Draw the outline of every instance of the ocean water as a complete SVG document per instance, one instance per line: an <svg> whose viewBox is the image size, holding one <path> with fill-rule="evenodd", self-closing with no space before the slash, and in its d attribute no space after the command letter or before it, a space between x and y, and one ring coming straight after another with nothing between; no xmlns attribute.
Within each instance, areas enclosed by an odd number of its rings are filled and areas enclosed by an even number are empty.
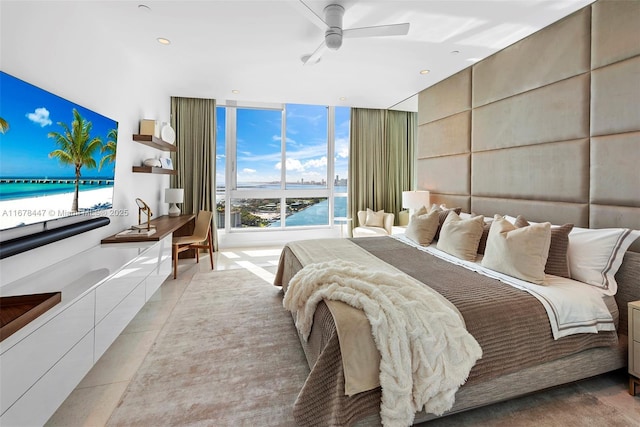
<svg viewBox="0 0 640 427"><path fill-rule="evenodd" d="M74 191L74 183L67 184L53 183L0 183L0 201L5 200L11 200L69 193ZM79 191L86 191L104 188L112 188L114 184L104 184L100 185L96 184L86 185L79 185Z"/></svg>
<svg viewBox="0 0 640 427"><path fill-rule="evenodd" d="M295 213L287 217L285 223L287 227L292 226L323 225L329 225L329 201L326 199L303 210ZM347 217L347 197L336 197L334 207L334 217ZM282 222L278 220L270 224L269 227L280 227Z"/></svg>

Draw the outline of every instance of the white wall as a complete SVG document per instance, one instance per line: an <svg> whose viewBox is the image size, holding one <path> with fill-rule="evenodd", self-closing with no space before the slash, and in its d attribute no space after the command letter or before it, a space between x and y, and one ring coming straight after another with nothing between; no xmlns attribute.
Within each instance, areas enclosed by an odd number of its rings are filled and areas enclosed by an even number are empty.
<svg viewBox="0 0 640 427"><path fill-rule="evenodd" d="M117 23L111 28L93 28L92 23L71 14L58 12L55 2L32 2L2 1L0 5L0 70L120 122L119 129L113 205L115 209L128 209L129 217L111 217L111 225L0 260L0 286L99 244L100 240L137 222L137 208L134 201L137 196L150 203L156 217L166 213L169 207L161 201L163 189L169 186L169 177L165 175L133 174L131 167L150 157L158 157L161 152L134 142L130 136L138 131L139 119L152 118L169 122L170 110L170 94L164 90L158 68L152 64L142 64L126 53L126 47L100 42L93 35L117 30ZM74 39L63 39L55 29L70 24L78 28Z"/></svg>

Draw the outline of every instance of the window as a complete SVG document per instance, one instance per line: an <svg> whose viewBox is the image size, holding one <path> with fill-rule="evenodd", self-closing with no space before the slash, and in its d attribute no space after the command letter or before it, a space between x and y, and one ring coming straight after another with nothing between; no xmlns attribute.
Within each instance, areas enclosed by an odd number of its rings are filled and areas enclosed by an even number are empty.
<svg viewBox="0 0 640 427"><path fill-rule="evenodd" d="M259 230L285 229L295 227L310 227L327 226L333 223L333 217L346 217L350 108L294 104L270 108L219 107L217 114L218 126L216 157L216 175L218 226L228 231L244 229Z"/></svg>

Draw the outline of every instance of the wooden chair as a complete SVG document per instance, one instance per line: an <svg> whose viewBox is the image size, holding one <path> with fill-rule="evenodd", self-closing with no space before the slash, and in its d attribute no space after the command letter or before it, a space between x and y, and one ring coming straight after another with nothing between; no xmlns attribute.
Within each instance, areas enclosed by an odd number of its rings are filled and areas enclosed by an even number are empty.
<svg viewBox="0 0 640 427"><path fill-rule="evenodd" d="M213 215L212 211L203 211L198 213L193 234L189 236L184 236L174 237L172 241L173 273L173 278L177 279L178 259L179 253L191 249L195 249L196 257L196 262L199 263L199 249L203 249L208 248L210 258L211 268L214 268L212 239L211 228L211 223Z"/></svg>

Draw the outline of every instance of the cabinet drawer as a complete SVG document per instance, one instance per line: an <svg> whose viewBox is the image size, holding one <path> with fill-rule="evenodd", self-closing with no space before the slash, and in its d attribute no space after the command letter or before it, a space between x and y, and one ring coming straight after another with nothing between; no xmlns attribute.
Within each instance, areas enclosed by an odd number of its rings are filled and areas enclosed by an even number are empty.
<svg viewBox="0 0 640 427"><path fill-rule="evenodd" d="M89 333L77 344L41 378L10 408L0 417L0 426L40 426L45 424L50 417L79 383L93 365L93 334Z"/></svg>
<svg viewBox="0 0 640 427"><path fill-rule="evenodd" d="M95 363L100 358L119 335L140 310L145 303L145 283L143 281L107 315L95 326Z"/></svg>
<svg viewBox="0 0 640 427"><path fill-rule="evenodd" d="M2 371L2 381L0 381L0 414L6 410L93 328L95 296L94 292L90 292L79 300L68 307L2 354L0 363Z"/></svg>
<svg viewBox="0 0 640 427"><path fill-rule="evenodd" d="M636 341L640 342L640 309L633 308L633 313L632 315L633 319L633 339Z"/></svg>

